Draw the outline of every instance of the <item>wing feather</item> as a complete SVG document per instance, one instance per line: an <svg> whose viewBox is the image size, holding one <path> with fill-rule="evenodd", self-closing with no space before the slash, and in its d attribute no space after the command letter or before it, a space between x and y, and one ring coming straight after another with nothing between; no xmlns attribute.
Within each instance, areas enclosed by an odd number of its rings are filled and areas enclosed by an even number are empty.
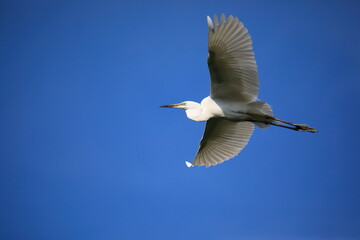
<svg viewBox="0 0 360 240"><path fill-rule="evenodd" d="M204 166L208 167L212 165L216 165L236 156L247 144L251 136L254 129L254 124L250 122L233 122L225 119L219 118L213 118L207 121L205 130L204 135L200 143L200 146L197 154L192 164L193 165Z"/></svg>
<svg viewBox="0 0 360 240"><path fill-rule="evenodd" d="M221 15L220 24L216 15L214 15L214 23L212 22L210 17L208 17L208 23L209 31L208 44L209 52L208 63L211 79L211 97L235 100L249 103L255 101L258 95L258 89L259 85L258 80L257 66L252 48L252 41L247 29L244 27L243 23L239 22L238 18L233 18L231 15L227 20L224 14Z"/></svg>

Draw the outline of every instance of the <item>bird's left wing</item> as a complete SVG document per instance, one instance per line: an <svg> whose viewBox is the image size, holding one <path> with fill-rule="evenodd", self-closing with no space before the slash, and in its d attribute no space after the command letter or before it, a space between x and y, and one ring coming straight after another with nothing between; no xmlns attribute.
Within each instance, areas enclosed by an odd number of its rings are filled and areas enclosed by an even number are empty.
<svg viewBox="0 0 360 240"><path fill-rule="evenodd" d="M219 118L212 118L207 121L205 130L204 135L201 141L199 149L192 164L193 165L204 166L208 167L212 165L216 165L236 156L247 144L253 132L254 128L254 124L251 122L233 122L225 119Z"/></svg>
<svg viewBox="0 0 360 240"><path fill-rule="evenodd" d="M227 20L224 14L221 15L220 24L216 15L214 15L214 23L209 16L208 19L208 25L209 29L208 42L208 49L209 53L208 60L208 65L211 77L211 97L216 98L235 100L248 103L255 101L258 95L258 89L259 85L258 78L257 67L252 46L252 41L247 29L244 27L243 23L239 22L238 18L233 18L231 15Z"/></svg>

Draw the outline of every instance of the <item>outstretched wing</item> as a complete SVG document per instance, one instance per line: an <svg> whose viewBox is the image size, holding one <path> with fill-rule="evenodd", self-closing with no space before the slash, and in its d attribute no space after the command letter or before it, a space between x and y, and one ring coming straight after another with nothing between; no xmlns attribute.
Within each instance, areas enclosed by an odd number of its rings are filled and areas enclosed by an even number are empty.
<svg viewBox="0 0 360 240"><path fill-rule="evenodd" d="M208 167L212 165L216 165L236 156L247 144L253 132L254 128L254 124L251 122L233 122L225 119L219 118L212 118L207 121L205 131L202 140L201 140L199 149L192 164L193 165L204 166Z"/></svg>
<svg viewBox="0 0 360 240"><path fill-rule="evenodd" d="M208 33L208 48L209 54L208 59L208 63L211 79L211 97L216 98L220 98L240 101L249 103L254 101L257 99L259 86L257 68L253 50L252 52L252 41L247 29L244 27L243 23L239 22L238 18L233 18L231 15L227 20L224 14L221 15L220 24L216 15L214 15L214 24L209 16L207 17L209 30Z"/></svg>

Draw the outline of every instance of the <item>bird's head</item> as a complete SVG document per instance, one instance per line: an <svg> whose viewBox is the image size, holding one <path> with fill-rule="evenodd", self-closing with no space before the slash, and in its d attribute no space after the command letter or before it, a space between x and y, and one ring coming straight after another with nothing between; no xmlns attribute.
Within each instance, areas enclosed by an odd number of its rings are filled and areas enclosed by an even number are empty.
<svg viewBox="0 0 360 240"><path fill-rule="evenodd" d="M159 107L174 108L183 109L188 110L200 108L199 107L200 104L192 101L187 101L183 102L175 104L163 105Z"/></svg>
<svg viewBox="0 0 360 240"><path fill-rule="evenodd" d="M183 109L187 110L185 111L188 118L195 121L203 121L208 119L203 119L202 114L202 109L201 104L191 101L187 101L176 104L164 105L163 105L159 107L176 108Z"/></svg>

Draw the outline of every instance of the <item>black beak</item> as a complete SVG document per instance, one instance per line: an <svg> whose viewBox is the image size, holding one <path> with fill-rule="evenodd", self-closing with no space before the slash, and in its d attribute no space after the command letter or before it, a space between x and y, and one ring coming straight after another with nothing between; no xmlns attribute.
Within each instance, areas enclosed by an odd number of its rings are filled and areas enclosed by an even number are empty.
<svg viewBox="0 0 360 240"><path fill-rule="evenodd" d="M159 107L166 108L174 108L174 105L172 104L168 105L162 105Z"/></svg>

